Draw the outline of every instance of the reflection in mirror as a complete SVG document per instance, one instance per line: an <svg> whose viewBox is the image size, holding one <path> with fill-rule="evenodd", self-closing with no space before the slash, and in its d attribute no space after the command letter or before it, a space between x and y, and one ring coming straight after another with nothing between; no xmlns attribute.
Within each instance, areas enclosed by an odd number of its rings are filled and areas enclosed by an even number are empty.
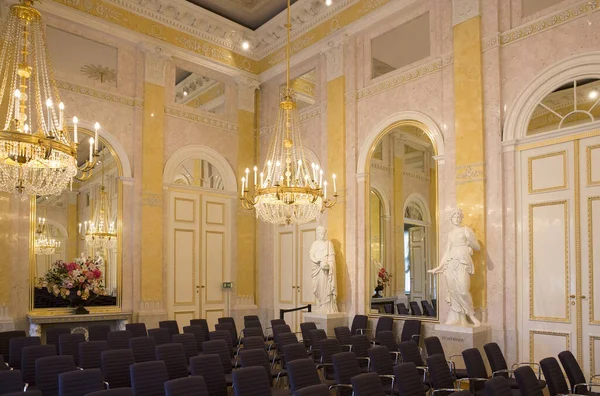
<svg viewBox="0 0 600 396"><path fill-rule="evenodd" d="M313 69L290 81L290 87L292 90L297 106L298 110L301 110L316 103L316 73L315 69ZM285 83L281 87L281 94L283 94L285 90Z"/></svg>
<svg viewBox="0 0 600 396"><path fill-rule="evenodd" d="M199 74L190 72L177 67L175 79L175 103L185 105L197 109L216 114L225 114L225 85L224 83Z"/></svg>
<svg viewBox="0 0 600 396"><path fill-rule="evenodd" d="M437 266L437 231L435 215L437 211L437 168L433 159L434 151L431 141L425 132L415 126L404 125L394 128L382 138L374 149L370 169L370 192L369 196L370 246L371 267L369 291L371 297L371 311L375 313L398 314L437 317L437 276L426 272Z"/></svg>
<svg viewBox="0 0 600 396"><path fill-rule="evenodd" d="M36 284L34 288L33 308L65 308L76 304L71 297L63 298L62 294L66 293L68 280L66 275L55 276L59 268L58 261L68 264L80 261L94 263L86 280L91 297L85 301L85 306L117 306L119 259L118 245L115 237L99 238L91 230L102 231L106 235L116 235L119 221L119 172L116 158L101 140L99 144L100 160L86 181L73 181L72 188L58 196L38 197L36 201L36 226L34 239L35 271ZM81 143L78 148L78 163L82 164L89 156L89 138L93 136L91 132L79 129ZM60 292L56 293L53 287L55 283Z"/></svg>
<svg viewBox="0 0 600 396"><path fill-rule="evenodd" d="M223 178L215 166L206 160L196 159L189 159L179 165L175 173L175 177L173 183L175 184L193 187L199 187L220 190L224 190L225 188Z"/></svg>
<svg viewBox="0 0 600 396"><path fill-rule="evenodd" d="M371 48L372 78L376 78L393 71L414 63L429 56L430 54L430 31L429 14L427 13L416 18L378 36L371 40Z"/></svg>

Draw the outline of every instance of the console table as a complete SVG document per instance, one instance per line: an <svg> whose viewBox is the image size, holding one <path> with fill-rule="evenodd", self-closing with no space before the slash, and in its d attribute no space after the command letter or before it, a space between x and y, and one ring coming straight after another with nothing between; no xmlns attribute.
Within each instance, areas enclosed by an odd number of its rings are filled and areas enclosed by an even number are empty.
<svg viewBox="0 0 600 396"><path fill-rule="evenodd" d="M398 298L394 296L395 297L389 297L371 298L371 308L374 309L378 309L380 305L381 306L387 306L388 308L388 312L386 312L385 307L383 313L394 314L395 310L395 304L397 303L398 299Z"/></svg>
<svg viewBox="0 0 600 396"><path fill-rule="evenodd" d="M112 330L125 330L125 325L131 321L132 312L118 312L114 313L101 313L82 315L43 315L27 314L29 325L29 335L44 337L45 329L52 327L70 327L72 333L79 332L84 333L87 340L88 332L88 326L96 324L109 324Z"/></svg>

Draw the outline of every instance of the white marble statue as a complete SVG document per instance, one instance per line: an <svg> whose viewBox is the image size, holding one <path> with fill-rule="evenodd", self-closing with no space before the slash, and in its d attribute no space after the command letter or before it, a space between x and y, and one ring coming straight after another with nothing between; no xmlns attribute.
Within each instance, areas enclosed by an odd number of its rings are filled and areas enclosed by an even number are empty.
<svg viewBox="0 0 600 396"><path fill-rule="evenodd" d="M472 259L473 250L480 251L480 246L472 229L465 226L461 226L464 216L460 209L454 209L449 216L454 228L449 231L447 239L447 247L442 257L440 265L434 269L427 271L434 274L443 272L446 283L446 302L450 305L450 310L446 323L451 325L458 324L467 325L467 316L476 327L480 325L480 321L475 316L472 298L470 291L470 277L474 272L474 265Z"/></svg>
<svg viewBox="0 0 600 396"><path fill-rule="evenodd" d="M337 305L337 290L336 271L335 254L333 245L331 241L326 239L326 229L320 225L316 230L316 234L317 238L311 246L309 254L310 259L313 263L312 270L312 276L313 290L316 300L316 312L327 313L339 313Z"/></svg>

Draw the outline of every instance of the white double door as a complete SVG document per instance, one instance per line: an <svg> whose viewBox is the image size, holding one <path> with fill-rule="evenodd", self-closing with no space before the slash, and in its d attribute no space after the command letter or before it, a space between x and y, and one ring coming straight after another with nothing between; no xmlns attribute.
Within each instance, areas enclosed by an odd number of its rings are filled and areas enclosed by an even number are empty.
<svg viewBox="0 0 600 396"><path fill-rule="evenodd" d="M229 304L231 289L222 289L223 282L230 282L232 225L231 212L232 199L222 195L199 192L193 193L169 191L167 268L168 310L170 319L176 319L180 327L189 325L190 319L206 318L211 329L220 317L229 316Z"/></svg>
<svg viewBox="0 0 600 396"><path fill-rule="evenodd" d="M517 215L519 232L517 281L518 285L519 352L521 361L539 362L543 358L553 356L564 350L572 350L587 374L600 374L600 303L593 304L595 296L600 296L600 183L600 136L520 151L518 172L520 177L517 186L520 190Z"/></svg>
<svg viewBox="0 0 600 396"><path fill-rule="evenodd" d="M309 256L310 248L316 237L316 229L319 224L312 223L296 226L276 226L274 246L276 247L274 260L276 273L274 286L275 308L275 317L279 318L280 309L291 309L312 304L314 309L315 299L312 286L312 263ZM299 331L299 324L303 319L304 311L296 311L285 314L284 318L293 331Z"/></svg>

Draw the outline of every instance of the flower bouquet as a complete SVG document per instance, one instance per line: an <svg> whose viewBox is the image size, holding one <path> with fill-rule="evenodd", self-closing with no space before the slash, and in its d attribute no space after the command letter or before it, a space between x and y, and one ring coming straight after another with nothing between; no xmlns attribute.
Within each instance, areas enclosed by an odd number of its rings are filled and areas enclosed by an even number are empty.
<svg viewBox="0 0 600 396"><path fill-rule="evenodd" d="M78 258L69 264L59 260L54 263L46 274L42 277L37 279L36 288L45 288L56 297L60 296L64 299L69 299L76 307L75 314L87 314L90 312L84 307L86 303L99 296L106 294L102 282L102 273L96 262L90 259L85 260L81 258Z"/></svg>
<svg viewBox="0 0 600 396"><path fill-rule="evenodd" d="M387 286L389 286L391 279L393 275L388 272L385 268L381 268L378 273L377 286L375 290L377 296L381 298L380 292Z"/></svg>

